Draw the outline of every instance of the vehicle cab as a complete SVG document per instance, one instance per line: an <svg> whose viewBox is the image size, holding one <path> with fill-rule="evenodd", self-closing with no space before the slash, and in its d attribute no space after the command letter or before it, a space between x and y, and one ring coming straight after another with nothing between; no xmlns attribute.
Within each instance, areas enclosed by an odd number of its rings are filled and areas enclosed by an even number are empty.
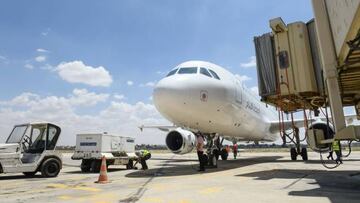
<svg viewBox="0 0 360 203"><path fill-rule="evenodd" d="M15 125L9 136L4 144L0 144L0 173L23 173L28 176L34 175L38 172L41 172L42 176L47 177L56 177L62 168L62 155L54 150L61 132L60 127L50 123L44 123L31 123Z"/></svg>

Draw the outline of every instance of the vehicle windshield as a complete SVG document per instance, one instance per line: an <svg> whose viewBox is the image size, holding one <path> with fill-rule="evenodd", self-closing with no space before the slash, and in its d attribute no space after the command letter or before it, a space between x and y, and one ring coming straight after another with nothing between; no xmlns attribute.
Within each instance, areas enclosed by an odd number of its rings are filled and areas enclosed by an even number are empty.
<svg viewBox="0 0 360 203"><path fill-rule="evenodd" d="M23 125L19 126L15 126L13 130L8 138L6 143L20 143L21 140L26 131L28 126L26 125Z"/></svg>

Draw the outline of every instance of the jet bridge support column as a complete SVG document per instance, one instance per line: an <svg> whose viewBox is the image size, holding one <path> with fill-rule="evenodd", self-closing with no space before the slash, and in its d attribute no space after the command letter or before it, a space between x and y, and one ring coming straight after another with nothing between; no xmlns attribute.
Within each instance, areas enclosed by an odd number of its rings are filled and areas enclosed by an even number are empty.
<svg viewBox="0 0 360 203"><path fill-rule="evenodd" d="M338 132L346 127L341 96L339 86L337 68L337 59L333 40L331 32L330 24L325 0L312 0L312 3L314 12L316 29L317 29L317 35L321 56L321 60L323 65L324 75L324 79L326 83L328 96L330 103L331 112L334 125L336 133Z"/></svg>

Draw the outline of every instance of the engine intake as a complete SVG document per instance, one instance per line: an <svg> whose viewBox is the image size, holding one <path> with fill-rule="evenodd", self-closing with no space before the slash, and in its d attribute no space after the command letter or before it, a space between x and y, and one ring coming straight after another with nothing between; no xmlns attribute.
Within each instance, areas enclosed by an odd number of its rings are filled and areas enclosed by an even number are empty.
<svg viewBox="0 0 360 203"><path fill-rule="evenodd" d="M191 152L195 146L196 142L195 135L190 131L179 128L169 132L166 137L166 145L169 150L176 154L183 154Z"/></svg>

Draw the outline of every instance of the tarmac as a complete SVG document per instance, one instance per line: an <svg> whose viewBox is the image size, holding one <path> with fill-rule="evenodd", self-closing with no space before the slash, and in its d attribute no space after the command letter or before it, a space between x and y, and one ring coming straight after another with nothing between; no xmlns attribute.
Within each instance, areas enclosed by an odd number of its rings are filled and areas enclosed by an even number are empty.
<svg viewBox="0 0 360 203"><path fill-rule="evenodd" d="M26 178L21 174L0 174L0 202L24 202L28 203L35 202L81 202L85 203L126 202L136 202L159 203L164 202L179 203L202 202L294 202L360 202L360 152L354 152L338 168L331 170L326 169L319 160L319 154L309 152L309 161L291 161L288 153L282 152L276 153L240 152L238 159L234 160L230 155L227 161L219 160L217 168L209 168L204 172L197 172L198 164L196 154L178 155L168 154L153 154L148 163L150 169L146 171L138 170L126 170L124 166L109 166L108 175L111 183L105 184L95 184L99 174L81 173L79 166L80 162L71 160L71 154L64 154L64 167L57 178L43 178L38 174L32 178ZM328 162L330 167L334 162Z"/></svg>

